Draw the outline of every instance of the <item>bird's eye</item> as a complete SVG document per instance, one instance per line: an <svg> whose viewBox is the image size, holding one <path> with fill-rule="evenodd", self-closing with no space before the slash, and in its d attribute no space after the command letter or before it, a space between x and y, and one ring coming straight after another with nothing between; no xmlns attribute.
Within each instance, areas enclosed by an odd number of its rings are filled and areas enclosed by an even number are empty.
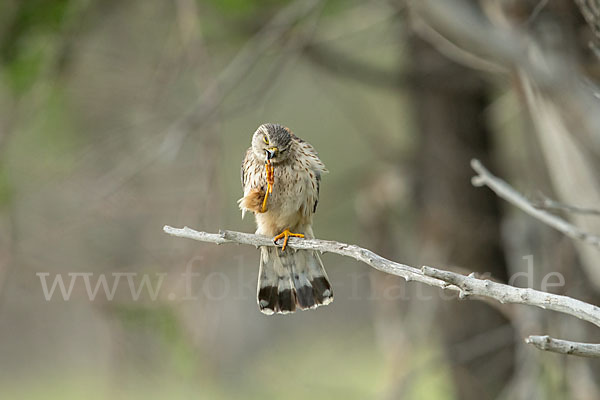
<svg viewBox="0 0 600 400"><path fill-rule="evenodd" d="M269 140L268 140L267 136L263 136L263 141L264 139L265 144L269 144Z"/></svg>

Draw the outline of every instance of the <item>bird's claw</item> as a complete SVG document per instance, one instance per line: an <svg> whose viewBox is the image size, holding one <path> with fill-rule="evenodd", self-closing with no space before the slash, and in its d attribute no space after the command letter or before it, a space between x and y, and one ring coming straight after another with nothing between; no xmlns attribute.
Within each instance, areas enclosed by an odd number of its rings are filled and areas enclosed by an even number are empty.
<svg viewBox="0 0 600 400"><path fill-rule="evenodd" d="M289 237L293 237L304 238L305 236L304 234L294 233L290 232L288 228L281 233L273 238L273 242L276 244L280 239L284 239L282 250L283 251L285 250L289 240Z"/></svg>

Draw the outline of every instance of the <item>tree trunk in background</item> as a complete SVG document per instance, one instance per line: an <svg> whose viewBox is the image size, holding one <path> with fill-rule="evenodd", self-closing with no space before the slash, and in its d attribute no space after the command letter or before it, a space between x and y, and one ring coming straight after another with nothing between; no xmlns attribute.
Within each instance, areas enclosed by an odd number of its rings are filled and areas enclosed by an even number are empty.
<svg viewBox="0 0 600 400"><path fill-rule="evenodd" d="M418 208L422 264L444 267L456 266L481 273L489 272L496 279L507 281L507 269L500 239L501 218L498 200L491 191L472 187L471 178L474 174L470 167L470 159L478 158L495 171L490 160L491 146L491 133L485 117L488 96L485 83L469 70L450 61L422 40L414 36L410 40L415 84L411 88L419 137L415 163L417 188L416 202ZM506 318L495 309L483 303L449 300L440 302L439 332L446 347L458 398L462 400L495 399L512 375L514 356L513 333ZM459 346L457 351L457 344L471 341L477 343L474 338L486 333L497 331L504 326L504 334L483 340L483 347Z"/></svg>

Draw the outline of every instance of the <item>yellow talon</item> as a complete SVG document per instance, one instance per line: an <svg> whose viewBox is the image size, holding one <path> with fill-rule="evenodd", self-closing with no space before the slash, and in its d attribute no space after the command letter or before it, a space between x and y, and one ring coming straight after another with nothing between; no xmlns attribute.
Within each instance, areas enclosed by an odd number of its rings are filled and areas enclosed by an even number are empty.
<svg viewBox="0 0 600 400"><path fill-rule="evenodd" d="M267 211L266 207L268 198L271 191L271 186L272 185L268 184L267 190L266 190L262 206L262 208L261 212L263 213Z"/></svg>
<svg viewBox="0 0 600 400"><path fill-rule="evenodd" d="M304 238L305 236L304 234L294 233L290 232L288 228L281 233L273 238L274 243L278 243L276 242L284 237L284 243L282 249L282 251L284 251L288 243L289 237L293 237Z"/></svg>

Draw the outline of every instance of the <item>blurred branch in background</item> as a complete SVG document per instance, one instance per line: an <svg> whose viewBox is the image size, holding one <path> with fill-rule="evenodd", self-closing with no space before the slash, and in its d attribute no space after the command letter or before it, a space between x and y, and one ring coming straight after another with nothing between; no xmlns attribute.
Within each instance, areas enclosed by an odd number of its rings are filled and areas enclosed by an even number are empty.
<svg viewBox="0 0 600 400"><path fill-rule="evenodd" d="M549 23L540 27L543 34L535 35L521 28L500 7L487 9L488 18L475 7L461 0L452 0L441 2L426 0L414 3L414 8L417 32L424 26L434 30L463 51L498 65L530 83L546 99L562 107L557 111L559 117L572 128L568 131L591 145L596 151L600 150L600 114L592 111L598 106L597 94L598 90L580 70L569 46L553 29L560 28Z"/></svg>
<svg viewBox="0 0 600 400"><path fill-rule="evenodd" d="M600 39L600 3L596 0L575 0L575 2L581 11L583 16L590 27L596 38L596 41Z"/></svg>
<svg viewBox="0 0 600 400"><path fill-rule="evenodd" d="M129 163L111 175L117 175L119 179L113 179L114 183L108 186L105 192L111 194L154 161L160 157L174 158L177 154L188 136L212 121L219 115L218 111L224 100L247 76L260 60L262 56L278 42L289 40L288 35L297 25L304 18L316 10L323 0L310 0L308 1L295 1L281 10L257 32L250 38L231 60L201 93L193 104L171 123L162 137L158 138L159 143L151 143L148 147L152 150L135 158L135 162ZM267 84L275 83L275 79L269 79Z"/></svg>
<svg viewBox="0 0 600 400"><path fill-rule="evenodd" d="M322 0L311 0L307 1L295 1L285 7L260 29L253 37L248 40L244 46L208 87L202 93L198 100L173 123L168 131L177 137L177 142L180 143L186 135L198 128L205 123L209 116L214 113L226 95L230 93L246 77L248 73L258 62L267 50L279 41L284 40L289 32L293 29L299 21L314 11L318 6L323 4Z"/></svg>
<svg viewBox="0 0 600 400"><path fill-rule="evenodd" d="M349 55L343 53L339 50L325 44L314 43L305 47L304 51L305 57L315 65L328 71L334 74L341 74L365 83L380 87L391 89L395 89L406 85L409 81L398 74L396 70L387 69L353 58Z"/></svg>
<svg viewBox="0 0 600 400"><path fill-rule="evenodd" d="M470 298L477 299L481 297L493 299L503 303L530 305L570 315L591 323L600 327L600 309L596 306L568 297L540 291L529 288L519 288L485 279L479 279L473 273L467 276L445 270L425 266L420 269L386 259L368 250L355 245L351 245L334 241L328 241L316 239L290 239L288 246L294 249L314 250L323 253L327 252L353 258L383 272L404 278L407 282L414 281L447 290L460 292L460 298ZM217 244L235 243L256 246L264 246L279 247L269 237L241 232L223 231L218 234L197 231L187 227L181 229L166 226L162 229L169 235ZM599 344L593 356L600 357L600 346ZM588 357L593 353L592 348L587 347ZM565 354L578 354L565 351ZM557 346L554 351L560 351ZM573 342L572 346L578 345Z"/></svg>
<svg viewBox="0 0 600 400"><path fill-rule="evenodd" d="M425 0L415 3L414 8L418 17L417 28L423 23L442 35L462 50L495 63L505 69L525 76L529 79L550 98L566 107L561 114L566 117L569 111L573 121L580 116L584 119L577 122L596 146L600 145L600 114L590 112L599 102L594 96L595 88L582 84L587 80L575 65L572 57L565 57L563 46L568 44L551 42L560 40L549 31L545 39L548 43L524 30L514 26L507 26L510 20L504 23L488 20L473 7L460 0L452 0L441 2ZM494 16L502 12L494 10Z"/></svg>

